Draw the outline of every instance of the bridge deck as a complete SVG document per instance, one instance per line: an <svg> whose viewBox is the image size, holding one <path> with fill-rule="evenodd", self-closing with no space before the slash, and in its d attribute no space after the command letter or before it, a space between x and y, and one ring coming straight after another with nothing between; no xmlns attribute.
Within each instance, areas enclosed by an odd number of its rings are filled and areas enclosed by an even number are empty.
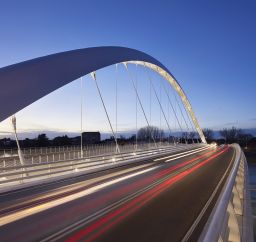
<svg viewBox="0 0 256 242"><path fill-rule="evenodd" d="M231 148L223 147L216 149L211 148L198 153L185 156L175 160L170 157L165 157L161 160L148 160L143 163L124 167L54 183L48 186L31 188L2 195L0 201L0 219L1 223L0 232L1 241L37 241L46 237L50 241L67 239L82 240L88 239L102 241L180 241L191 227L208 200L233 159L235 151ZM214 203L216 196L210 204L204 215L190 237L191 241L195 241L201 231ZM17 220L20 215L21 219Z"/></svg>

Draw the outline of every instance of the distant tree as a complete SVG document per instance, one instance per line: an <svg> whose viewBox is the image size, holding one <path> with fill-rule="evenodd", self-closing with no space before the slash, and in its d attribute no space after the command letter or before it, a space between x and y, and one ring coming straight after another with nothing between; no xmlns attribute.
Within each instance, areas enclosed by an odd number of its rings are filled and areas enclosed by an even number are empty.
<svg viewBox="0 0 256 242"><path fill-rule="evenodd" d="M42 147L49 146L50 144L48 137L47 138L46 134L39 134L37 138L37 146Z"/></svg>
<svg viewBox="0 0 256 242"><path fill-rule="evenodd" d="M181 136L183 140L184 139L187 139L189 135L189 133L187 132L182 132Z"/></svg>
<svg viewBox="0 0 256 242"><path fill-rule="evenodd" d="M247 147L249 142L253 139L253 135L247 133L243 133L241 132L238 136L238 143L243 147Z"/></svg>
<svg viewBox="0 0 256 242"><path fill-rule="evenodd" d="M221 138L222 136L225 140L225 143L227 143L228 135L228 129L226 128L223 129L219 131Z"/></svg>
<svg viewBox="0 0 256 242"><path fill-rule="evenodd" d="M197 134L196 132L189 132L189 138L193 140L193 138L194 140Z"/></svg>
<svg viewBox="0 0 256 242"><path fill-rule="evenodd" d="M197 133L193 131L192 131L188 133L188 143L194 143L197 136Z"/></svg>
<svg viewBox="0 0 256 242"><path fill-rule="evenodd" d="M22 141L22 146L25 147L32 147L36 146L36 140L35 139L31 139L27 138Z"/></svg>
<svg viewBox="0 0 256 242"><path fill-rule="evenodd" d="M248 142L248 148L250 148L252 150L256 150L256 137L252 137Z"/></svg>
<svg viewBox="0 0 256 242"><path fill-rule="evenodd" d="M164 138L164 132L163 130L158 128L159 127L151 126L147 126L139 129L137 135L138 140L144 141L147 140L152 140L152 136L156 141L159 140L161 139L159 138Z"/></svg>
<svg viewBox="0 0 256 242"><path fill-rule="evenodd" d="M71 139L66 135L62 136L55 137L52 141L52 144L55 146L62 146L71 145Z"/></svg>
<svg viewBox="0 0 256 242"><path fill-rule="evenodd" d="M170 143L177 142L178 141L177 137L174 136L169 134L165 139L165 141Z"/></svg>
<svg viewBox="0 0 256 242"><path fill-rule="evenodd" d="M125 142L126 139L124 135L120 135L119 139L122 140L124 140Z"/></svg>
<svg viewBox="0 0 256 242"><path fill-rule="evenodd" d="M124 145L125 144L127 140L124 135L120 135L120 136L117 140L119 144L120 145Z"/></svg>
<svg viewBox="0 0 256 242"><path fill-rule="evenodd" d="M134 142L136 139L136 135L135 134L131 135L128 139L130 141Z"/></svg>
<svg viewBox="0 0 256 242"><path fill-rule="evenodd" d="M205 137L207 142L210 143L212 142L214 138L214 134L212 129L206 128L204 130L203 128L203 133Z"/></svg>
<svg viewBox="0 0 256 242"><path fill-rule="evenodd" d="M9 138L4 138L0 140L0 147L3 148L16 148L17 146L16 141Z"/></svg>
<svg viewBox="0 0 256 242"><path fill-rule="evenodd" d="M233 127L229 129L225 128L220 131L219 130L220 135L224 138L226 143L231 143L238 142L239 138L242 134L242 130L235 127Z"/></svg>
<svg viewBox="0 0 256 242"><path fill-rule="evenodd" d="M181 135L181 141L182 143L186 143L187 142L189 137L189 133L187 132L182 132Z"/></svg>

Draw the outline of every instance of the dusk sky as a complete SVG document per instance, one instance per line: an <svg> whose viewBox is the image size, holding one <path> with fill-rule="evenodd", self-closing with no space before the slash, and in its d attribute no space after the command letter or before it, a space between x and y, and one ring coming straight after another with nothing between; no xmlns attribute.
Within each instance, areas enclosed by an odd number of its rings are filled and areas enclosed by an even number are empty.
<svg viewBox="0 0 256 242"><path fill-rule="evenodd" d="M255 107L256 77L256 1L252 0L228 1L159 1L131 1L102 1L98 0L86 1L45 0L41 1L9 1L1 1L0 14L0 67L30 59L54 53L75 49L106 45L123 46L138 49L156 58L168 68L177 79L185 91L190 101L202 128L220 129L224 127L256 128L256 111ZM76 81L51 94L28 107L17 114L18 126L23 131L34 130L79 131L80 125L79 113L80 90L80 82ZM85 84L84 91L87 114L85 126L89 130L96 130L104 122L101 129L106 131L108 126L105 117L98 114L101 107L89 77L85 77ZM134 128L134 115L131 115L134 105L134 96L132 88L128 89L128 84L122 84L120 103L125 111L120 111L120 131ZM113 92L115 76L124 83L128 78L122 66L116 75L114 66L113 66L99 72L100 84L109 107L114 100ZM0 123L0 133L11 131L9 120ZM141 95L146 97L147 88L142 85L145 81L139 84ZM141 126L145 122L140 112L139 117ZM113 119L114 113L113 106L110 112ZM154 76L155 82L158 77Z"/></svg>

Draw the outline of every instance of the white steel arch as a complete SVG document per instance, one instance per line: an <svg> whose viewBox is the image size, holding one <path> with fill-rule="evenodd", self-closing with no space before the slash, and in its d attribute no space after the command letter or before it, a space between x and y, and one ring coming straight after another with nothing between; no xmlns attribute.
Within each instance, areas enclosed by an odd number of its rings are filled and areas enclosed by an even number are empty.
<svg viewBox="0 0 256 242"><path fill-rule="evenodd" d="M204 135L197 119L190 103L185 93L175 78L166 71L160 67L154 64L140 61L130 61L126 63L130 63L139 65L143 65L153 70L159 74L169 82L181 98L182 101L186 109L189 113L191 117L193 123L203 143L207 143Z"/></svg>
<svg viewBox="0 0 256 242"><path fill-rule="evenodd" d="M48 94L78 78L97 70L113 64L125 62L128 63L143 65L155 71L165 78L173 87L181 98L182 101L188 112L203 143L207 143L205 137L194 113L191 105L185 93L177 81L168 69L157 60L151 56L137 50L123 47L108 46L97 47L74 50L50 55L34 59L9 66L0 68L0 121L19 111L29 105Z"/></svg>

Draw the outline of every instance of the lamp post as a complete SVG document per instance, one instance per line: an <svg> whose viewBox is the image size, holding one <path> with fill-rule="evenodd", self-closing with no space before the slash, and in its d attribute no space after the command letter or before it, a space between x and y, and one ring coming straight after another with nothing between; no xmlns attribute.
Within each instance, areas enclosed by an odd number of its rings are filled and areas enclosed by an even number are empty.
<svg viewBox="0 0 256 242"><path fill-rule="evenodd" d="M18 149L18 154L20 161L20 163L23 167L25 164L23 154L20 148L20 147L17 134L16 122L16 118L14 114L11 118L11 121L15 137L16 142Z"/></svg>

